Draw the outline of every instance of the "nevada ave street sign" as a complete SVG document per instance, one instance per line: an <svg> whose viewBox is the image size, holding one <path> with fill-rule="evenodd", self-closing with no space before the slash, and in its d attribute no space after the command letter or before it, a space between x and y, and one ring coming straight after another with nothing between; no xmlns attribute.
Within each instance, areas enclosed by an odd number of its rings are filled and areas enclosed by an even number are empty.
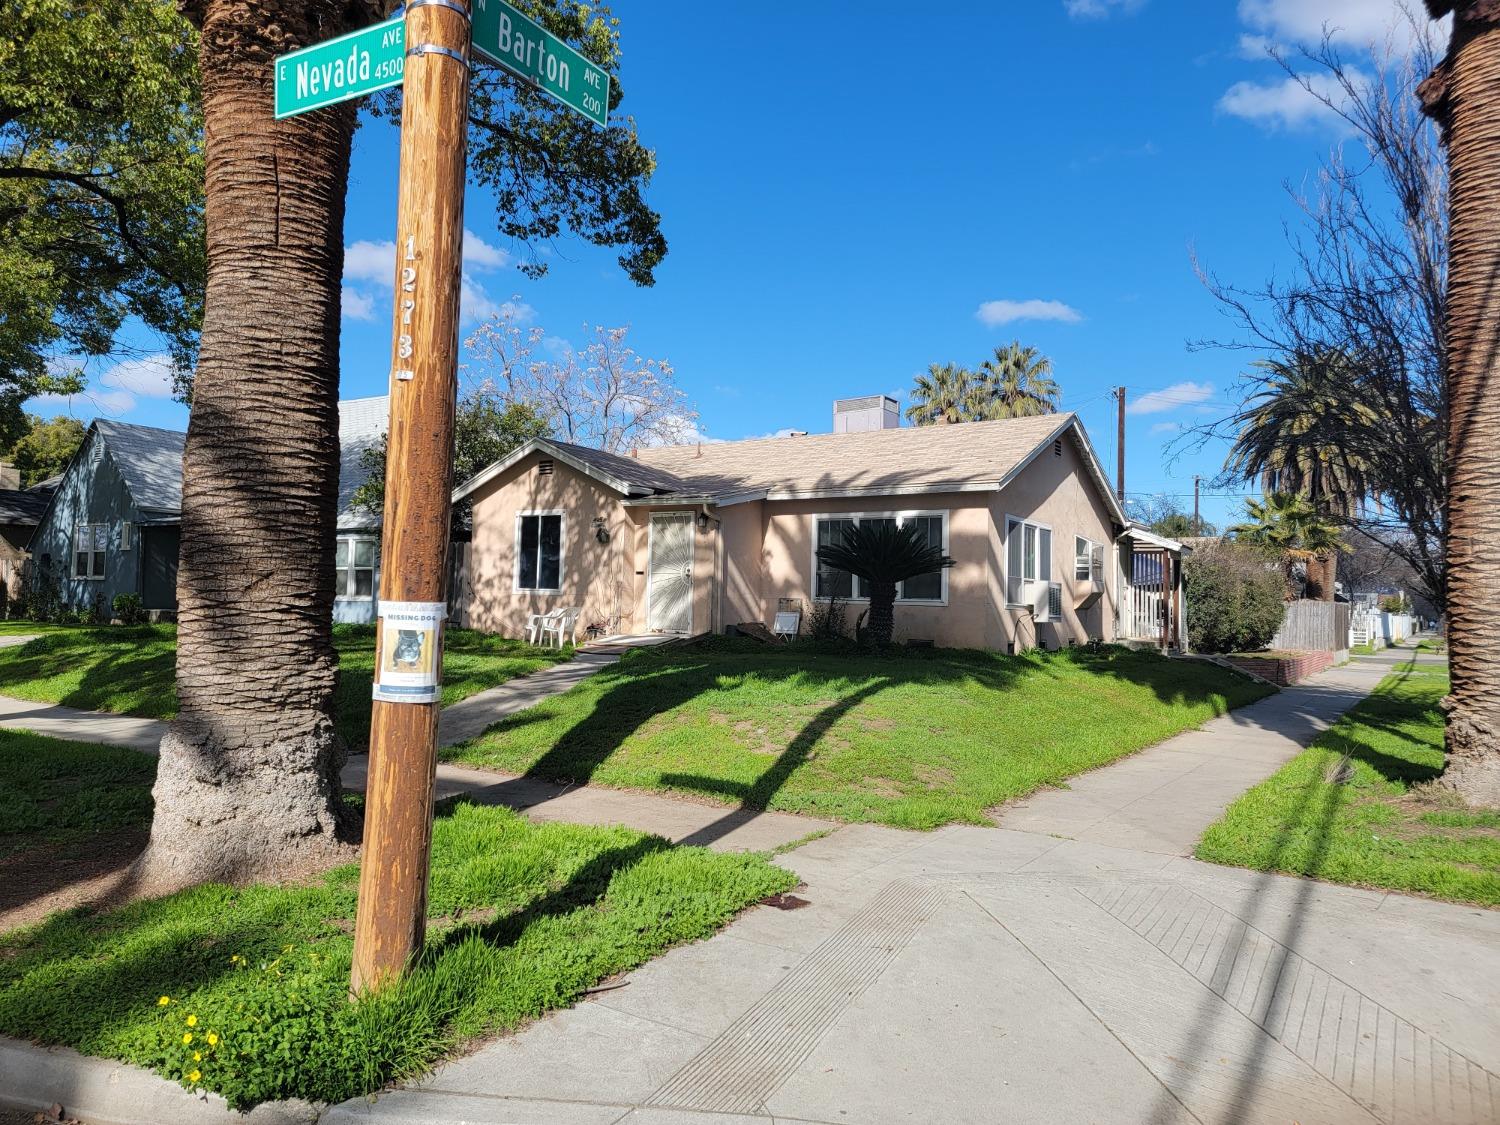
<svg viewBox="0 0 1500 1125"><path fill-rule="evenodd" d="M404 17L399 17L278 57L273 64L274 110L277 119L355 98L403 82L406 42Z"/></svg>
<svg viewBox="0 0 1500 1125"><path fill-rule="evenodd" d="M473 0L471 50L547 93L601 127L607 124L610 78L607 72L504 0Z"/></svg>

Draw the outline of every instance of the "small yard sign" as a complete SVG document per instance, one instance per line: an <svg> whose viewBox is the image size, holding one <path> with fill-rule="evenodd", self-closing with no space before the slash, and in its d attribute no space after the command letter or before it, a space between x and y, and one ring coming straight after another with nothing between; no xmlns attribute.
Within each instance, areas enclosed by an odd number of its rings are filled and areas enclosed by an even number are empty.
<svg viewBox="0 0 1500 1125"><path fill-rule="evenodd" d="M509 71L529 84L550 94L565 105L602 127L607 123L610 77L607 72L504 0L473 0L472 51Z"/></svg>
<svg viewBox="0 0 1500 1125"><path fill-rule="evenodd" d="M279 119L365 95L403 82L406 43L404 15L399 17L280 56L273 64L274 88L274 116Z"/></svg>

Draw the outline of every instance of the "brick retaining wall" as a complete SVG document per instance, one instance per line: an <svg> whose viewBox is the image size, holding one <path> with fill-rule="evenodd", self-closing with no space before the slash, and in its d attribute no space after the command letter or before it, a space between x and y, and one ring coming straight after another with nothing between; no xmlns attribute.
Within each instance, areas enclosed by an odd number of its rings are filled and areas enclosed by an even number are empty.
<svg viewBox="0 0 1500 1125"><path fill-rule="evenodd" d="M1327 651L1313 651L1274 657L1242 656L1229 656L1224 658L1230 665L1281 686L1291 686L1332 666L1335 660L1335 653Z"/></svg>

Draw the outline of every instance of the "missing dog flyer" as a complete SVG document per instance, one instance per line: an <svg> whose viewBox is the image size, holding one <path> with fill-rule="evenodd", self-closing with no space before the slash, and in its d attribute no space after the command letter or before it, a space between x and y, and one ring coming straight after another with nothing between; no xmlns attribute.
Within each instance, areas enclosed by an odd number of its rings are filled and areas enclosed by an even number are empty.
<svg viewBox="0 0 1500 1125"><path fill-rule="evenodd" d="M437 702L440 697L440 646L447 605L443 603L408 602L382 602L378 606L379 655L372 693L374 699L392 702L425 703Z"/></svg>

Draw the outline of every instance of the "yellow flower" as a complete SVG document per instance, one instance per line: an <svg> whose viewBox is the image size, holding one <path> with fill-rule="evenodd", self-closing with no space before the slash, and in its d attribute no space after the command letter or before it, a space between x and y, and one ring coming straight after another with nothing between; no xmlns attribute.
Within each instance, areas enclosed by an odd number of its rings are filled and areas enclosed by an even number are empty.
<svg viewBox="0 0 1500 1125"><path fill-rule="evenodd" d="M230 956L231 964L237 963L242 960L241 956L237 954Z"/></svg>
<svg viewBox="0 0 1500 1125"><path fill-rule="evenodd" d="M182 1037L182 1043L185 1045L191 1043L193 1039L193 1034L190 1032L185 1032Z"/></svg>
<svg viewBox="0 0 1500 1125"><path fill-rule="evenodd" d="M190 1014L185 1017L185 1022L188 1027L194 1027L197 1023L197 1019L196 1015Z"/></svg>
<svg viewBox="0 0 1500 1125"><path fill-rule="evenodd" d="M158 1006L166 1006L170 1004L171 1000L169 996L163 995L158 999Z"/></svg>
<svg viewBox="0 0 1500 1125"><path fill-rule="evenodd" d="M195 1069L187 1075L189 1081L195 1083L199 1081L201 1077L201 1071Z"/></svg>
<svg viewBox="0 0 1500 1125"><path fill-rule="evenodd" d="M193 1061L196 1062L201 1061L202 1057L201 1052L195 1051L193 1053Z"/></svg>
<svg viewBox="0 0 1500 1125"><path fill-rule="evenodd" d="M207 1033L206 1039L209 1045L214 1047L219 1042L219 1036L214 1032L211 1031Z"/></svg>

